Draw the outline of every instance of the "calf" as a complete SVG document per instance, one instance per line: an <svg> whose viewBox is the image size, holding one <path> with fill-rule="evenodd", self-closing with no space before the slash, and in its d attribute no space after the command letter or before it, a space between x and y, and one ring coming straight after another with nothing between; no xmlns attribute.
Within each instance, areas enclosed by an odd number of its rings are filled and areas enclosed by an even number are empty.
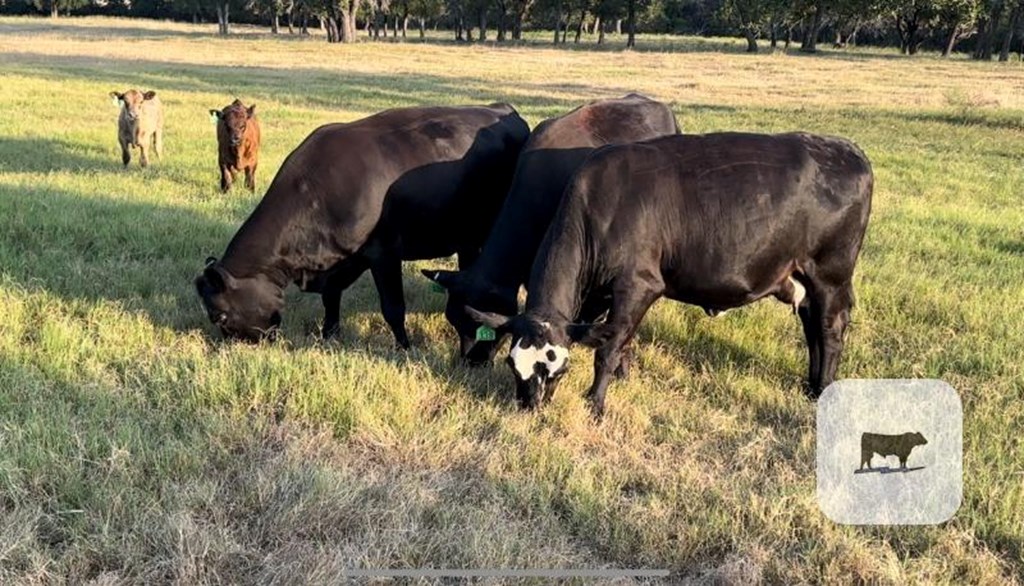
<svg viewBox="0 0 1024 586"><path fill-rule="evenodd" d="M459 255L460 266L474 261L507 193L517 158L530 130L511 105L497 104L484 107L441 107L392 109L352 123L326 125L314 131L284 162L261 202L232 239L222 259L210 259L195 284L209 317L225 336L255 340L278 328L284 288L292 281L304 290L321 293L325 314L323 333L326 338L338 332L341 293L369 268L379 293L382 312L400 347L408 348L401 261Z"/></svg>
<svg viewBox="0 0 1024 586"><path fill-rule="evenodd" d="M672 110L663 104L635 93L620 98L597 101L580 107L560 117L543 121L534 129L519 159L509 194L478 259L468 270L458 271L424 270L423 274L446 288L448 293L446 317L459 335L461 355L473 366L492 362L500 340L476 340L477 323L466 313L466 305L482 310L509 314L518 311L517 297L520 286L526 284L535 255L572 175L595 148L609 144L633 142L679 132ZM584 311L584 318L591 321L597 317Z"/></svg>
<svg viewBox="0 0 1024 586"><path fill-rule="evenodd" d="M569 345L577 341L595 348L595 378L588 395L595 416L601 416L609 380L646 311L660 296L721 312L771 295L792 306L801 319L809 351L808 389L814 398L834 379L853 302L852 276L869 218L873 179L869 161L855 145L843 139L800 133L773 135L724 133L699 136L680 135L599 149L582 166L570 184L532 267L525 313L515 318L469 310L478 321L514 337L509 357L521 404L533 407L549 397L568 367ZM610 299L608 317L603 324L574 323L584 301L594 297Z"/></svg>
<svg viewBox="0 0 1024 586"><path fill-rule="evenodd" d="M130 147L137 147L140 151L140 165L145 168L149 162L149 149L152 148L158 158L162 157L164 116L161 103L155 91L142 92L133 88L123 93L110 92L110 96L120 104L120 112L118 122L118 140L121 147L123 165L127 167L131 159Z"/></svg>
<svg viewBox="0 0 1024 586"><path fill-rule="evenodd" d="M901 468L906 468L907 461L913 448L928 443L922 434L918 432L908 432L902 434L892 435L869 433L863 433L861 439L861 470L866 466L870 471L872 455L876 453L883 457L894 454L899 460Z"/></svg>
<svg viewBox="0 0 1024 586"><path fill-rule="evenodd" d="M210 109L211 116L215 117L217 122L218 160L221 176L221 191L228 192L238 172L244 171L245 185L251 192L255 192L255 181L260 145L260 126L255 114L255 103L247 108L240 100L236 100L221 110Z"/></svg>

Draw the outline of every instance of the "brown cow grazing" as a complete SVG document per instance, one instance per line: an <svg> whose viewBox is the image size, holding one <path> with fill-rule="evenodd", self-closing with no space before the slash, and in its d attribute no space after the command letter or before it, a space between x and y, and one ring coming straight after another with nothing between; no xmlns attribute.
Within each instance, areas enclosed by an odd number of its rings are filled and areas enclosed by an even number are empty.
<svg viewBox="0 0 1024 586"><path fill-rule="evenodd" d="M255 192L255 180L260 144L260 126L255 114L255 104L245 108L243 103L237 99L222 110L210 110L210 115L217 118L217 132L220 170L221 174L221 190L226 193L230 188L238 171L245 171L245 185L251 192Z"/></svg>
<svg viewBox="0 0 1024 586"><path fill-rule="evenodd" d="M140 166L147 167L149 160L149 149L152 148L158 158L162 157L164 116L161 103L155 91L142 92L133 88L123 93L111 92L110 96L118 102L121 108L118 123L118 138L122 151L122 162L126 168L131 160L130 147L138 147L140 151Z"/></svg>

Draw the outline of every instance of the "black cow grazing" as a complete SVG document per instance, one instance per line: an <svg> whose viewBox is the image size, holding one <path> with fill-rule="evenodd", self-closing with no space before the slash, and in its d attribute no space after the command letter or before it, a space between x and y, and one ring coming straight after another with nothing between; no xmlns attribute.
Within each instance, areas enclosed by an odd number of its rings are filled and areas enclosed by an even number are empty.
<svg viewBox="0 0 1024 586"><path fill-rule="evenodd" d="M853 302L852 276L869 218L873 179L869 161L855 145L843 139L799 133L772 135L724 133L699 136L681 135L599 149L582 166L571 183L533 264L525 313L514 318L469 310L479 322L514 336L509 361L517 381L517 396L524 406L535 406L549 397L568 366L569 345L577 341L595 348L595 379L588 394L595 416L603 414L606 388L640 322L651 305L661 296L717 311L738 307L771 295L795 308L803 324L809 349L809 393L815 397L834 379ZM610 298L610 313L603 324L576 323L585 299Z"/></svg>
<svg viewBox="0 0 1024 586"><path fill-rule="evenodd" d="M861 439L861 470L866 466L870 471L872 455L876 453L883 457L894 454L899 460L901 468L906 468L907 461L911 452L914 447L929 443L920 432L908 432L902 434L892 435L869 433L863 433Z"/></svg>
<svg viewBox="0 0 1024 586"><path fill-rule="evenodd" d="M475 335L478 325L466 312L466 306L503 314L514 314L518 309L517 296L520 286L526 284L535 255L572 175L595 148L609 144L634 142L680 132L673 113L663 104L635 93L621 98L598 101L582 106L563 116L543 121L534 129L519 159L510 192L478 259L467 271L424 270L423 274L446 288L448 293L446 316L459 335L461 355L472 365L486 364L492 361L500 341L477 341ZM598 316L584 316L592 320Z"/></svg>
<svg viewBox="0 0 1024 586"><path fill-rule="evenodd" d="M284 290L290 281L306 291L320 292L325 310L324 337L337 334L341 293L369 268L380 298L382 312L400 347L408 348L401 264L403 260L432 259L457 253L462 267L475 260L508 191L518 155L530 131L513 107L502 103L480 107L441 107L394 109L348 124L331 124L318 128L286 159L259 205L236 233L221 260L211 259L194 283L211 320L225 336L256 340L279 326Z"/></svg>

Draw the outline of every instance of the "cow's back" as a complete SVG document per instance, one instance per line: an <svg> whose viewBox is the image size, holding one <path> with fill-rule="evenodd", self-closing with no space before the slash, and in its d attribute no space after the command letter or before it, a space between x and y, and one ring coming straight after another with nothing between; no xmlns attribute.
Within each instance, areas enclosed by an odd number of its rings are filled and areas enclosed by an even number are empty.
<svg viewBox="0 0 1024 586"><path fill-rule="evenodd" d="M534 129L519 158L510 190L475 271L483 274L484 280L517 287L526 281L536 252L572 176L596 148L611 144L628 143L645 140L678 132L678 125L671 110L664 104L636 94L631 94L622 98L599 101L582 106L560 117L543 121Z"/></svg>
<svg viewBox="0 0 1024 586"><path fill-rule="evenodd" d="M590 256L601 259L603 270L612 274L641 257L654 255L669 282L686 283L687 291L674 298L700 306L711 299L732 306L746 303L768 292L787 269L782 263L812 262L819 249L847 244L855 258L866 226L871 194L871 169L862 152L846 140L798 133L771 135L724 133L705 135L675 135L633 144L602 147L595 151L575 176L555 222L585 235Z"/></svg>
<svg viewBox="0 0 1024 586"><path fill-rule="evenodd" d="M511 106L497 105L490 107L443 108L414 108L390 110L354 122L329 124L314 130L286 159L260 204L232 240L223 262L229 265L235 257L274 258L282 247L326 251L311 260L314 270L326 270L337 257L355 254L375 233L386 232L392 243L420 245L431 249L421 251L431 257L452 254L451 246L466 235L451 225L453 212L474 213L489 206L496 211L505 194L515 159L528 135L528 128ZM485 176L490 169L494 191L483 193L469 189L477 174ZM496 203L479 204L479 200L498 198ZM499 169L506 166L504 185ZM475 217L477 222L486 222L486 218Z"/></svg>

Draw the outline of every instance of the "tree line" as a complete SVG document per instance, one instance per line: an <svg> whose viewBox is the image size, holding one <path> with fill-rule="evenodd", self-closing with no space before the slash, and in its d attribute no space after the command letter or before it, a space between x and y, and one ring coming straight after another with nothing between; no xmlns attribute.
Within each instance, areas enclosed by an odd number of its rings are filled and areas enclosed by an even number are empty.
<svg viewBox="0 0 1024 586"><path fill-rule="evenodd" d="M310 27L322 28L328 42L355 42L361 35L374 40L413 36L425 37L428 29L448 31L458 42L519 41L526 30L548 30L554 44L590 42L603 44L610 35L625 35L627 47L635 46L637 32L745 37L748 51L756 52L766 43L772 47L797 45L804 52L815 52L824 41L837 48L861 44L896 47L910 56L927 47L946 56L956 51L967 51L974 59L1007 61L1012 53L1024 54L1024 0L0 0L0 13L47 13L53 17L71 14L102 14L218 23L220 34L229 35L232 22L269 24L273 33L308 34Z"/></svg>

